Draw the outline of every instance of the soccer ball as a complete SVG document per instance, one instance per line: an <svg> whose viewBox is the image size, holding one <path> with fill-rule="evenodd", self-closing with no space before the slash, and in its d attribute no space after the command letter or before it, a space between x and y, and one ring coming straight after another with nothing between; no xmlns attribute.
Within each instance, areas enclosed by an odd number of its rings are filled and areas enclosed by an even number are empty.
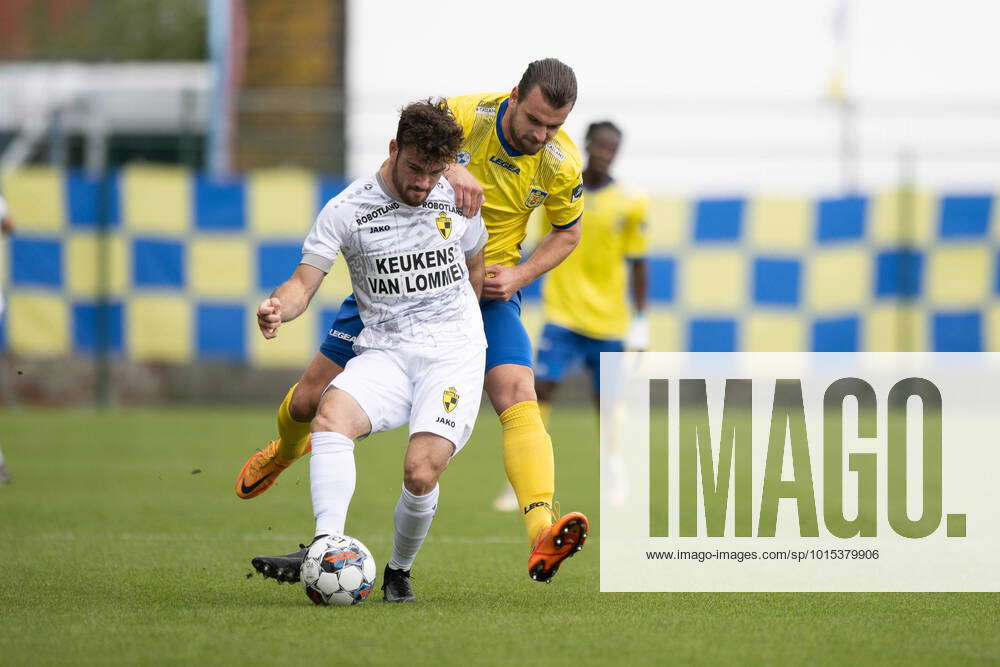
<svg viewBox="0 0 1000 667"><path fill-rule="evenodd" d="M373 589L376 577L376 564L369 550L357 539L347 536L328 536L316 540L309 548L301 568L300 575L307 596L317 605L347 606L363 602Z"/></svg>

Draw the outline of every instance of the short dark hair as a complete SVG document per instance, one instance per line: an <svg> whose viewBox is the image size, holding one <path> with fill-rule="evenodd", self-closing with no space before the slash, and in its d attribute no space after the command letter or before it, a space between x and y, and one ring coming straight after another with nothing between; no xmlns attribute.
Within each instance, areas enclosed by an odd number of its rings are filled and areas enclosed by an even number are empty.
<svg viewBox="0 0 1000 667"><path fill-rule="evenodd" d="M522 76L518 85L519 95L526 96L534 85L538 85L546 102L556 109L568 105L574 105L577 98L577 82L575 74L572 68L555 58L547 58L530 63Z"/></svg>
<svg viewBox="0 0 1000 667"><path fill-rule="evenodd" d="M444 99L429 98L408 105L401 110L396 136L398 148L411 147L417 150L427 161L434 163L449 163L455 160L464 140L464 133Z"/></svg>
<svg viewBox="0 0 1000 667"><path fill-rule="evenodd" d="M590 123L586 132L585 139L590 139L595 132L605 129L614 132L620 139L622 136L622 132L613 122L606 120Z"/></svg>

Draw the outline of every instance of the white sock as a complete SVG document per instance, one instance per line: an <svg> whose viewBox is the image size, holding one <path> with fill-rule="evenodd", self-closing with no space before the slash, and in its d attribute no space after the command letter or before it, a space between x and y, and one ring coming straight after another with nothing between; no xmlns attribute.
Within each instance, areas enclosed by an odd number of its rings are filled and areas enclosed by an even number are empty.
<svg viewBox="0 0 1000 667"><path fill-rule="evenodd" d="M427 535L437 507L440 485L436 485L432 491L422 496L415 495L403 487L394 512L395 529L392 557L388 566L393 569L404 570L410 569L421 545Z"/></svg>
<svg viewBox="0 0 1000 667"><path fill-rule="evenodd" d="M332 535L343 535L348 509L355 489L356 473L353 441L344 435L333 432L313 432L312 437L312 450L310 462L310 475L312 502L316 523L315 535L325 534Z"/></svg>

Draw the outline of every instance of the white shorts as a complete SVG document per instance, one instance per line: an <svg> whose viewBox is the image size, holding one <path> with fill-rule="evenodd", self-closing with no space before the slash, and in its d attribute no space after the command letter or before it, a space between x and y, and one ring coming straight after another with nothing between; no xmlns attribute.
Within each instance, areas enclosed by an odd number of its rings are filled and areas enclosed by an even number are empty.
<svg viewBox="0 0 1000 667"><path fill-rule="evenodd" d="M471 435L479 410L485 371L485 348L460 347L446 351L440 347L389 350L369 349L349 360L343 371L329 385L345 391L357 401L372 423L372 433L390 430L408 423L410 435L421 432L430 432L445 438L454 444L456 454L465 444Z"/></svg>

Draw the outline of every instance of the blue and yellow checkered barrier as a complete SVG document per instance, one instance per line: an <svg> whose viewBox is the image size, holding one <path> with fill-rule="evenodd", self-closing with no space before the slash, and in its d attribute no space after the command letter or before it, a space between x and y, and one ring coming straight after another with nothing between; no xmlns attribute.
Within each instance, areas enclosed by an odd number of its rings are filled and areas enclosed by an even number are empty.
<svg viewBox="0 0 1000 667"><path fill-rule="evenodd" d="M94 354L100 346L117 357L156 362L233 361L262 366L302 366L314 353L350 283L340 262L309 310L272 342L258 335L254 315L257 303L292 272L299 260L301 243L319 208L345 184L296 170L261 171L224 183L180 168L135 166L96 181L80 173L31 168L8 173L0 185L19 229L6 243L0 274L9 302L0 333L0 346L19 356L44 357ZM655 199L650 209L652 329L655 349L708 351L887 350L1000 350L1000 211L993 193L886 192L865 196L810 199L771 198ZM525 316L532 331L540 327L537 285L528 288Z"/></svg>
<svg viewBox="0 0 1000 667"><path fill-rule="evenodd" d="M959 351L1000 350L1000 207L993 193L933 193L905 190L862 196L818 198L722 198L700 199L662 198L651 201L649 228L651 239L651 321L653 349L704 351ZM542 314L531 311L532 329L538 331Z"/></svg>
<svg viewBox="0 0 1000 667"><path fill-rule="evenodd" d="M111 354L141 361L188 362L201 360L250 362L262 366L298 366L308 361L342 297L351 290L341 266L300 322L286 327L274 345L257 335L254 315L258 302L293 271L300 258L301 242L322 204L341 190L345 183L291 170L257 172L246 178L220 183L180 168L136 166L95 181L79 173L33 168L10 173L3 179L2 188L17 226L16 235L8 240L1 271L8 303L0 340L6 349L21 356L40 357L93 354L101 342Z"/></svg>

